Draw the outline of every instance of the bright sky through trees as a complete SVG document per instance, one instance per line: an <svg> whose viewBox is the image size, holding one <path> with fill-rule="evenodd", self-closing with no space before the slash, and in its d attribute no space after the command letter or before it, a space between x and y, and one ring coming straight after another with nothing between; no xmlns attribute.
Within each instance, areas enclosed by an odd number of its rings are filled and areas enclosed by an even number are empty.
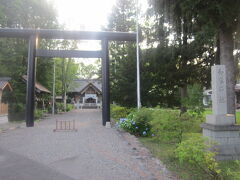
<svg viewBox="0 0 240 180"><path fill-rule="evenodd" d="M64 24L66 29L73 30L81 30L98 31L102 29L100 28L104 26L107 24L108 20L108 15L111 13L113 5L115 4L116 0L47 0L53 3L58 13L58 18L60 23ZM147 6L147 0L138 0L140 5L141 6L143 10L145 10Z"/></svg>
<svg viewBox="0 0 240 180"><path fill-rule="evenodd" d="M97 31L101 31L102 27L106 27L108 20L108 16L111 12L114 4L115 4L116 0L47 0L52 3L53 3L56 10L58 14L58 19L61 25L62 23L65 29L70 30ZM79 50L100 50L101 48L100 43L95 41L82 41L78 44ZM138 0L142 8L146 9L147 4L147 0ZM83 60L79 60L87 64L95 63L95 59L88 59L87 61Z"/></svg>
<svg viewBox="0 0 240 180"><path fill-rule="evenodd" d="M90 30L94 31L101 30L101 27L107 24L107 17L109 13L110 13L115 2L115 0L48 0L53 2L56 9L58 13L59 21L60 23L64 24L66 29L75 30Z"/></svg>
<svg viewBox="0 0 240 180"><path fill-rule="evenodd" d="M115 2L115 0L47 0L53 3L53 4L58 14L58 19L61 25L62 24L63 24L65 29L70 30L97 31L101 31L101 28L107 24L108 20L108 13L109 15ZM78 48L81 50L100 50L101 48L100 43L97 41L82 41L78 44ZM78 59L79 62L83 62L86 64L94 64L96 60L97 59L89 59L85 60L81 59Z"/></svg>

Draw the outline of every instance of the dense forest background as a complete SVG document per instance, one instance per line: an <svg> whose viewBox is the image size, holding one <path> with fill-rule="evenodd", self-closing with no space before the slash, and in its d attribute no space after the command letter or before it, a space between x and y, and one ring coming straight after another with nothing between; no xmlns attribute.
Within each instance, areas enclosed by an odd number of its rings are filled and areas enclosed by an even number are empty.
<svg viewBox="0 0 240 180"><path fill-rule="evenodd" d="M188 94L193 89L203 92L203 88L210 88L210 76L211 66L215 64L225 64L228 72L228 96L234 96L234 89L236 81L238 78L239 46L239 14L240 2L235 0L228 1L224 0L215 1L167 0L149 0L149 6L146 13L140 13L140 17L139 21L140 27L139 33L142 41L141 58L141 89L142 105L145 106L179 107L183 113L186 111L187 106L185 102L189 98ZM124 106L136 106L136 67L135 44L113 42L110 47L111 59L111 80L112 100ZM130 0L118 0L109 19L108 30L119 31L135 31L136 19L136 4ZM233 99L229 103L229 111L235 109Z"/></svg>
<svg viewBox="0 0 240 180"><path fill-rule="evenodd" d="M210 88L210 67L214 64L225 64L229 73L229 93L231 94L238 78L239 44L239 17L240 2L236 0L221 0L214 2L210 0L205 1L183 0L149 0L149 6L146 13L140 11L139 30L141 42L140 60L141 76L141 101L143 106L153 107L158 105L164 107L179 107L182 112L186 111L187 106L184 102L188 96L188 91L197 84L198 90L201 91L205 88ZM109 47L110 59L111 101L123 106L132 107L136 107L136 44L127 42L111 42ZM52 4L45 0L11 0L0 0L0 28L21 28L61 29L64 27L58 23L56 12ZM26 90L26 84L24 84L21 77L27 73L27 47L28 43L26 39L2 38L0 41L0 77L10 77L12 86L14 90L8 100L11 104L13 110L20 111L24 111ZM87 66L82 63L78 64L72 59L57 59L37 58L36 69L36 80L52 91L53 79L53 66L55 61L56 69L56 94L62 96L66 103L66 94L73 80L77 78L91 78L99 73L95 66ZM102 30L127 32L132 31L136 31L136 5L134 1L130 0L117 0L110 15L108 25ZM50 49L77 49L77 42L71 41L42 40L39 45L41 48ZM50 99L51 95L44 97ZM229 107L233 104L231 100Z"/></svg>

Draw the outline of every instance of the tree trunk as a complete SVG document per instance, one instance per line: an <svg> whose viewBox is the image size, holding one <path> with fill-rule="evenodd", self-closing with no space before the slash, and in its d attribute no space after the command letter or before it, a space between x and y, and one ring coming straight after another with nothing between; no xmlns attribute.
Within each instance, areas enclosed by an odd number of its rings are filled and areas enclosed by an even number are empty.
<svg viewBox="0 0 240 180"><path fill-rule="evenodd" d="M181 105L180 109L181 113L182 114L186 112L187 112L187 108L184 104L183 101L186 97L187 99L187 85L182 86L184 87L180 87L180 91L181 101Z"/></svg>
<svg viewBox="0 0 240 180"><path fill-rule="evenodd" d="M186 69L188 65L187 66L188 57L186 53L186 49L188 49L188 44L187 42L188 38L187 34L188 36L188 27L186 22L187 22L186 18L183 18L182 31L182 36L183 36L182 38L181 57L182 55L181 59L182 63L181 61L181 69ZM181 109L181 114L185 113L186 111L187 113L187 107L184 105L183 100L187 98L188 94L187 96L187 80L180 89L181 102L181 106L180 111Z"/></svg>
<svg viewBox="0 0 240 180"><path fill-rule="evenodd" d="M42 104L43 108L42 106L43 110L45 110L45 106L44 99L42 99Z"/></svg>
<svg viewBox="0 0 240 180"><path fill-rule="evenodd" d="M235 114L235 95L236 73L236 69L233 54L233 38L232 31L226 28L222 28L219 33L220 47L220 63L223 65L225 65L226 69L227 83L226 81L227 89L227 113L230 114Z"/></svg>
<svg viewBox="0 0 240 180"><path fill-rule="evenodd" d="M64 76L64 100L63 98L64 102L64 112L66 112L67 106L67 81L68 77L67 79L68 75L69 68L71 61L71 59L68 59L67 62L66 68L63 69L65 69ZM65 64L64 65L65 67Z"/></svg>
<svg viewBox="0 0 240 180"><path fill-rule="evenodd" d="M217 33L216 42L217 52L216 50L215 64L218 65L220 64L220 46L219 33Z"/></svg>

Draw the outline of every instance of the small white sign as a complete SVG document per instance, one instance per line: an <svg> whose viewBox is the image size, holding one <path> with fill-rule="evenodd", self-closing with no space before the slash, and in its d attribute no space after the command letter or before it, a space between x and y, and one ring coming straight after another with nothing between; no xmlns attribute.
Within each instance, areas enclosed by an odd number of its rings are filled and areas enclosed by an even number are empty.
<svg viewBox="0 0 240 180"><path fill-rule="evenodd" d="M96 99L97 98L96 94L85 94L85 97L86 99L91 98Z"/></svg>

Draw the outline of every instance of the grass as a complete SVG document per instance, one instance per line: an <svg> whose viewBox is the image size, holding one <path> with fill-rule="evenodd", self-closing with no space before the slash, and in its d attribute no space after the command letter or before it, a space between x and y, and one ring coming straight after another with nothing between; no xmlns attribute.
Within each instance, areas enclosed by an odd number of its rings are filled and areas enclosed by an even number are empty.
<svg viewBox="0 0 240 180"><path fill-rule="evenodd" d="M230 180L240 180L240 161L224 161L219 163L220 167L223 172L223 179Z"/></svg>
<svg viewBox="0 0 240 180"><path fill-rule="evenodd" d="M174 151L176 147L176 144L170 144L164 143L155 138L147 137L142 137L138 139L149 149L152 154L163 162L170 171L174 173L177 177L183 180L210 180L210 178L205 176L207 175L198 171L193 167L190 166L186 164L180 164L176 158L174 156ZM218 163L221 170L221 179L224 180L240 180L240 161L222 161Z"/></svg>
<svg viewBox="0 0 240 180"><path fill-rule="evenodd" d="M154 156L161 160L172 173L176 176L181 179L192 180L201 180L206 179L204 176L204 175L197 171L192 171L194 170L190 167L189 166L180 164L176 158L174 156L174 151L176 147L176 144L167 144L159 141L159 140L152 138L139 138L142 143L147 147Z"/></svg>
<svg viewBox="0 0 240 180"><path fill-rule="evenodd" d="M240 113L238 110L236 113L236 118L237 124L240 124ZM204 111L203 115L205 116L209 114L212 114L212 110L208 109Z"/></svg>

